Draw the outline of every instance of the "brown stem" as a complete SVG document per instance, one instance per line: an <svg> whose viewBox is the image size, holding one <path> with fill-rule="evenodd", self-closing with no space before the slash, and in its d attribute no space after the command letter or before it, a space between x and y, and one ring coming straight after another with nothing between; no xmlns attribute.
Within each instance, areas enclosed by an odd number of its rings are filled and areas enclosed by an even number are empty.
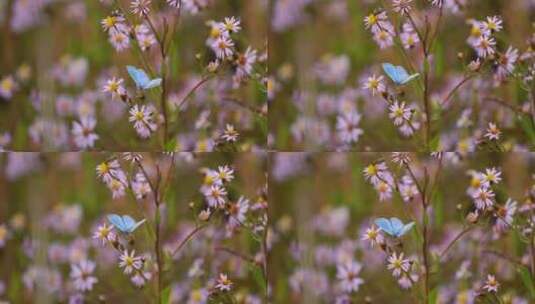
<svg viewBox="0 0 535 304"><path fill-rule="evenodd" d="M176 108L178 109L179 111L182 106L195 92L198 88L199 88L211 78L211 75L203 77L193 88L192 88L178 104Z"/></svg>
<svg viewBox="0 0 535 304"><path fill-rule="evenodd" d="M422 44L422 49L424 57L424 64L423 75L424 83L423 94L423 98L424 110L426 118L425 130L425 141L426 151L430 150L431 132L431 107L429 97L429 56L427 42L427 33L425 38L423 37L415 22L409 13L406 15L417 34Z"/></svg>
<svg viewBox="0 0 535 304"><path fill-rule="evenodd" d="M448 94L443 100L441 104L443 105L451 99L456 91L462 86L469 80L475 76L472 74L464 77Z"/></svg>
<svg viewBox="0 0 535 304"><path fill-rule="evenodd" d="M426 193L427 183L427 176L423 188L420 184L411 168L408 164L404 164L411 177L414 181L421 198L422 208L422 233L423 241L421 251L422 249L422 255L424 267L424 303L428 303L429 295L429 269L428 242L428 231L427 208L428 206Z"/></svg>
<svg viewBox="0 0 535 304"><path fill-rule="evenodd" d="M533 235L531 235L530 242L530 246L531 264L531 273L532 277L535 276L535 239Z"/></svg>
<svg viewBox="0 0 535 304"><path fill-rule="evenodd" d="M429 52L432 52L434 44L435 41L440 28L441 22L443 15L443 5L440 6L439 14L435 27L435 29L431 38L429 45Z"/></svg>
<svg viewBox="0 0 535 304"><path fill-rule="evenodd" d="M230 254L256 266L258 266L262 267L262 265L256 261L253 257L247 255L239 252L233 249L221 246L218 246L213 249L217 251L222 251Z"/></svg>
<svg viewBox="0 0 535 304"><path fill-rule="evenodd" d="M453 246L458 240L462 238L462 236L469 232L473 227L469 226L461 231L447 246L441 253L439 257L441 261L445 255Z"/></svg>
<svg viewBox="0 0 535 304"><path fill-rule="evenodd" d="M163 288L162 283L162 276L163 262L161 256L161 247L160 224L160 203L158 190L160 185L155 186L149 177L145 169L139 160L135 159L136 164L139 167L148 183L154 198L155 210L154 231L155 229L155 241L154 248L156 257L157 269L157 303L160 304L161 302L161 295ZM159 184L159 178L158 181Z"/></svg>
<svg viewBox="0 0 535 304"><path fill-rule="evenodd" d="M494 97L487 97L483 99L486 101L490 101L508 108L513 111L519 114L522 114L527 115L527 114L522 108L515 105L510 104L507 102L501 99Z"/></svg>
<svg viewBox="0 0 535 304"><path fill-rule="evenodd" d="M236 98L229 96L223 98L224 101L227 101L235 104L248 110L261 116L266 116L266 114L263 110L253 106Z"/></svg>
<svg viewBox="0 0 535 304"><path fill-rule="evenodd" d="M426 124L425 128L426 140L426 150L428 151L430 150L431 132L431 119L432 121L431 112L431 107L429 97L429 62L427 53L425 53L424 64L423 79L424 77L424 109L426 117Z"/></svg>
<svg viewBox="0 0 535 304"><path fill-rule="evenodd" d="M160 37L157 30L152 21L147 14L143 12L143 16L147 21L152 31L156 37L160 51L162 59L161 71L162 85L162 89L160 101L161 110L162 110L164 129L163 138L164 146L168 139L168 110L166 98L167 88L166 81L167 83L167 69L166 65L167 61L167 49L165 43L167 30L164 30L164 35Z"/></svg>
<svg viewBox="0 0 535 304"><path fill-rule="evenodd" d="M269 295L268 291L269 289L268 268L268 262L267 264L268 258L267 237L268 231L268 227L267 223L265 228L264 226L264 232L262 240L261 248L263 253L263 269L265 281L265 289L266 293L265 296L267 300Z"/></svg>
<svg viewBox="0 0 535 304"><path fill-rule="evenodd" d="M405 163L405 166L410 175L414 182L421 197L422 201L426 200L425 199L425 192L418 181L418 180L415 175L410 166L408 163Z"/></svg>
<svg viewBox="0 0 535 304"><path fill-rule="evenodd" d="M424 55L427 56L427 50L426 41L420 31L412 17L409 13L406 13L407 17L409 20L409 21L417 34L419 39L422 44Z"/></svg>
<svg viewBox="0 0 535 304"><path fill-rule="evenodd" d="M173 37L176 32L176 29L180 22L181 13L182 9L182 0L179 0L179 7L176 16L173 21L173 24L171 32L169 36L170 37L168 42L167 43L166 49L165 50L167 54L172 44Z"/></svg>
<svg viewBox="0 0 535 304"><path fill-rule="evenodd" d="M170 257L174 257L187 242L191 239L200 231L208 226L209 225L201 225L199 226L198 226L189 233L177 246L172 252Z"/></svg>
<svg viewBox="0 0 535 304"><path fill-rule="evenodd" d="M138 40L136 38L135 41L134 45L137 52L142 61L142 63L144 67L150 74L151 75L155 75L155 74L152 69L144 55ZM115 3L119 9L120 12L125 19L130 28L134 28L133 23L128 16L125 9L123 7L120 2L120 1L115 0L114 4ZM114 27L117 29L116 25Z"/></svg>
<svg viewBox="0 0 535 304"><path fill-rule="evenodd" d="M497 257L501 258L513 264L521 266L525 266L522 262L511 257L507 255L497 251L491 250L483 250L482 253L487 254L493 255Z"/></svg>
<svg viewBox="0 0 535 304"><path fill-rule="evenodd" d="M157 303L161 304L161 296L163 288L162 283L163 285L162 278L163 263L161 255L161 247L160 224L160 204L156 202L155 227L155 231L156 237L155 241L154 248L156 254L157 270Z"/></svg>
<svg viewBox="0 0 535 304"><path fill-rule="evenodd" d="M531 115L532 121L534 121L535 123L535 89L532 89L530 93L531 97Z"/></svg>
<svg viewBox="0 0 535 304"><path fill-rule="evenodd" d="M424 288L425 292L424 303L428 303L429 295L429 272L430 266L429 268L428 245L428 239L427 210L427 204L423 202L423 213L422 217L423 225L423 239L422 250L424 265L425 276L424 277Z"/></svg>
<svg viewBox="0 0 535 304"><path fill-rule="evenodd" d="M160 46L163 45L163 41L160 37L157 30L152 21L149 17L144 11L143 14L143 15L145 19L146 19L149 24L149 26L154 34L158 43Z"/></svg>
<svg viewBox="0 0 535 304"><path fill-rule="evenodd" d="M166 81L167 76L165 64L166 59L165 54L162 60L162 86L161 101L161 105L164 123L164 146L166 142L167 144L168 136L168 110L166 98L167 92L167 88Z"/></svg>
<svg viewBox="0 0 535 304"><path fill-rule="evenodd" d="M424 268L424 303L428 303L429 295L429 273L430 267L429 267L428 244L429 243L428 236L428 224L427 211L428 205L426 192L427 186L427 172L423 188L419 185L416 179L414 174L410 168L408 164L406 165L411 176L415 181L422 200L421 202L422 206L422 234L423 240L421 249L422 253Z"/></svg>

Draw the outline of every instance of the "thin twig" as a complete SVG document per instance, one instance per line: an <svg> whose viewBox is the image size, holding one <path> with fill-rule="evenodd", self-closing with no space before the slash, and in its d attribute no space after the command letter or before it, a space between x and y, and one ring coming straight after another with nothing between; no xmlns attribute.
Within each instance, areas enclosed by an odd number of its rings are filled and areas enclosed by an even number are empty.
<svg viewBox="0 0 535 304"><path fill-rule="evenodd" d="M250 111L261 116L266 116L266 114L263 110L240 100L236 98L229 96L225 97L224 96L223 100L226 101L233 103Z"/></svg>
<svg viewBox="0 0 535 304"><path fill-rule="evenodd" d="M490 101L508 108L513 111L519 114L528 115L530 115L524 111L523 110L522 108L511 104L503 100L496 97L486 97L482 100L486 101Z"/></svg>
<svg viewBox="0 0 535 304"><path fill-rule="evenodd" d="M470 75L465 76L448 94L443 100L441 104L441 105L445 105L453 96L455 92L469 80L474 77L474 74L470 74Z"/></svg>
<svg viewBox="0 0 535 304"><path fill-rule="evenodd" d="M472 228L473 230L473 226L469 226L461 231L446 247L441 253L439 257L440 260L443 260L442 259L445 255L453 246L458 240L462 238L462 236L469 232Z"/></svg>
<svg viewBox="0 0 535 304"><path fill-rule="evenodd" d="M262 267L262 265L252 257L245 254L239 252L233 249L221 246L217 246L213 249L217 251L222 251L228 253L245 261L251 263L255 265L255 266Z"/></svg>
<svg viewBox="0 0 535 304"><path fill-rule="evenodd" d="M487 254L493 255L497 257L501 258L513 264L519 265L521 266L525 266L522 262L511 257L503 253L497 251L491 250L483 250L482 253Z"/></svg>
<svg viewBox="0 0 535 304"><path fill-rule="evenodd" d="M182 106L195 92L198 88L199 88L210 79L213 76L209 75L204 77L190 90L178 104L176 107L179 111L180 110Z"/></svg>
<svg viewBox="0 0 535 304"><path fill-rule="evenodd" d="M202 225L198 226L189 233L177 246L172 252L170 257L174 257L187 242L195 236L198 232L207 227L209 226L207 225Z"/></svg>

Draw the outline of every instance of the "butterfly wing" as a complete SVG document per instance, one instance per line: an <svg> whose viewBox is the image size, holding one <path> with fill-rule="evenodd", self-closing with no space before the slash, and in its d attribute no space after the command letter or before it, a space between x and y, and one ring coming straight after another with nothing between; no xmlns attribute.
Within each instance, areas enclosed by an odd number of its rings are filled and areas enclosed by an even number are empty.
<svg viewBox="0 0 535 304"><path fill-rule="evenodd" d="M388 234L391 235L393 235L393 230L391 222L388 219L384 218L379 218L374 221L374 222L376 225Z"/></svg>
<svg viewBox="0 0 535 304"><path fill-rule="evenodd" d="M122 217L126 230L126 232L130 232L129 233L134 231L134 228L136 224L135 220L131 217L127 215L123 215Z"/></svg>
<svg viewBox="0 0 535 304"><path fill-rule="evenodd" d="M415 224L414 222L411 222L405 225L404 226L401 231L400 230L399 236L401 236L408 232Z"/></svg>
<svg viewBox="0 0 535 304"><path fill-rule="evenodd" d="M396 66L397 75L399 78L398 77L398 82L401 83L406 80L409 76L408 72L406 71L404 67L400 66Z"/></svg>
<svg viewBox="0 0 535 304"><path fill-rule="evenodd" d="M401 84L405 84L418 77L419 77L420 74L418 73L414 73L416 74L413 74L407 77L403 80Z"/></svg>
<svg viewBox="0 0 535 304"><path fill-rule="evenodd" d="M146 219L144 219L140 221L135 224L132 229L132 232L136 230L136 229L146 221Z"/></svg>
<svg viewBox="0 0 535 304"><path fill-rule="evenodd" d="M122 217L116 214L109 214L107 217L110 223L114 226L121 231L125 232L126 227Z"/></svg>
<svg viewBox="0 0 535 304"><path fill-rule="evenodd" d="M383 63L383 65L382 66L384 71L387 75L392 80L396 83L399 83L399 73L396 67L393 65L389 63Z"/></svg>
<svg viewBox="0 0 535 304"><path fill-rule="evenodd" d="M132 66L127 66L127 70L130 76L135 82L137 87L139 88L143 88L148 84L150 79L149 78L146 73L142 70Z"/></svg>
<svg viewBox="0 0 535 304"><path fill-rule="evenodd" d="M162 81L162 79L161 78L157 78L149 81L149 82L142 88L146 90L149 89L160 86Z"/></svg>
<svg viewBox="0 0 535 304"><path fill-rule="evenodd" d="M401 220L400 220L397 218L393 217L389 219L392 226L393 231L395 236L398 237L400 236L400 232L401 232L404 226Z"/></svg>

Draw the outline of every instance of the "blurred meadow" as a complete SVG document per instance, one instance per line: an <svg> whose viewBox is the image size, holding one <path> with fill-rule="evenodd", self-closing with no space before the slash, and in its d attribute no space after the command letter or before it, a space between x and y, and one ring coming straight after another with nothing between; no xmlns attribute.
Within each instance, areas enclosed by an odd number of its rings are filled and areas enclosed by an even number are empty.
<svg viewBox="0 0 535 304"><path fill-rule="evenodd" d="M148 14L141 17L133 12L132 1L54 0L37 1L19 0L0 0L0 7L0 93L0 118L1 146L6 149L28 151L71 151L75 150L140 151L238 151L258 149L265 146L267 135L265 73L267 39L266 4L265 0L241 1L184 0L180 10L164 0L148 2ZM234 45L231 56L222 59L217 67L208 63L217 61L210 42L217 37L217 23L231 17L241 22L241 31L232 35ZM128 65L143 69L152 78L163 78L162 86L143 91L136 88L126 69ZM139 132L132 124L134 106L139 106L147 117L144 123L150 130L150 137ZM85 145L77 142L72 130L75 122L82 123L83 135L96 134L98 139ZM225 144L219 142L228 124L239 133L239 140ZM248 61L237 63L240 58L249 46ZM95 123L83 122L89 116ZM237 72L242 67L249 70ZM162 49L160 39L164 41Z"/></svg>
<svg viewBox="0 0 535 304"><path fill-rule="evenodd" d="M533 63L535 2L531 0L491 1L484 0L404 1L343 0L321 1L300 1L274 0L270 23L270 47L269 66L271 73L269 124L270 128L270 145L280 151L333 151L346 150L359 151L486 150L497 151L534 148L533 99ZM486 17L498 16L504 29L492 34L496 43L493 56L478 56L476 47L466 43L475 35L473 26L484 26ZM383 62L403 66L410 73L419 73L419 77L404 85L394 86L382 67ZM494 123L501 132L497 144L485 142L488 123ZM507 78L496 70L504 62L513 63L514 71L507 70ZM478 71L470 70L468 64L479 58ZM373 91L365 86L373 85L372 76L379 81ZM431 118L431 128L427 130L427 109ZM417 37L425 32L427 46ZM395 104L404 108L405 112L390 107ZM393 122L394 117L400 118L402 112L404 121ZM400 12L402 4L409 13Z"/></svg>
<svg viewBox="0 0 535 304"><path fill-rule="evenodd" d="M532 235L535 160L531 153L479 153L464 155L449 152L437 157L409 153L402 157L411 157L408 166L395 164L390 153L278 153L270 156L270 208L269 213L272 232L270 239L269 279L273 287L273 303L531 303L535 302L532 244L524 238ZM492 186L495 194L493 206L483 212L475 207L471 190L481 186L481 173L493 168L497 169L498 183ZM404 224L414 220L415 226L400 238L389 237L384 229L375 236L375 243L365 236L379 217L398 217ZM388 167L387 171L380 169L387 181L389 173L399 184L400 192L380 184L375 188L363 172L372 165L382 163ZM406 168L410 168L421 187L427 187L427 228L423 228L421 198ZM395 252L404 254L408 269L400 276L393 275L394 268L388 259ZM422 246L426 246L429 266L428 297L425 301L425 272ZM486 290L488 274L494 275L499 284L496 294ZM380 199L380 189L387 189L384 200ZM423 229L427 229L427 244L423 243Z"/></svg>
<svg viewBox="0 0 535 304"><path fill-rule="evenodd" d="M87 153L66 153L5 153L1 155L0 202L0 300L13 303L263 303L266 291L263 242L266 214L265 155L249 153L172 154L150 153L137 154ZM203 189L217 182L212 174L225 166L231 173L223 184L227 192L224 207L212 208ZM133 233L121 233L116 225L110 232L105 229L112 226L108 214L129 215L137 221L147 219ZM124 173L126 182L131 184L131 189L121 189L110 180L103 183L102 166L103 162L113 167L109 174L120 176ZM133 272L119 262L123 261L123 250L136 255L137 264L132 264ZM162 278L157 275L158 264L162 270ZM140 175L144 171L151 186ZM161 263L154 249L159 247ZM122 168L111 165L116 160ZM226 275L228 280L221 280L221 274ZM156 216L157 207L161 217Z"/></svg>

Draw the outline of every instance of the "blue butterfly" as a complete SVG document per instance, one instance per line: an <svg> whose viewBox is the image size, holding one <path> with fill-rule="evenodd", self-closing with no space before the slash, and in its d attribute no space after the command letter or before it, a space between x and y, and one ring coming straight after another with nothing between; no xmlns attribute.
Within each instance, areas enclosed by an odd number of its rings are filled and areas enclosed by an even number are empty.
<svg viewBox="0 0 535 304"><path fill-rule="evenodd" d="M147 220L145 219L144 219L136 223L134 219L130 216L126 215L121 216L116 214L109 214L107 217L111 224L124 233L131 233L133 232L141 225Z"/></svg>
<svg viewBox="0 0 535 304"><path fill-rule="evenodd" d="M135 81L136 85L139 89L147 90L161 85L162 79L160 78L156 78L151 80L145 72L144 70L131 66L127 66L127 70L131 78Z"/></svg>
<svg viewBox="0 0 535 304"><path fill-rule="evenodd" d="M410 75L407 72L402 66L396 66L392 64L388 63L383 63L382 67L383 67L384 72L390 77L395 84L399 85L403 85L418 77L420 75L417 73Z"/></svg>
<svg viewBox="0 0 535 304"><path fill-rule="evenodd" d="M379 218L374 221L377 226L381 228L385 232L390 235L397 238L401 237L413 227L415 223L411 222L405 225L397 218L393 217L389 219L383 218Z"/></svg>

